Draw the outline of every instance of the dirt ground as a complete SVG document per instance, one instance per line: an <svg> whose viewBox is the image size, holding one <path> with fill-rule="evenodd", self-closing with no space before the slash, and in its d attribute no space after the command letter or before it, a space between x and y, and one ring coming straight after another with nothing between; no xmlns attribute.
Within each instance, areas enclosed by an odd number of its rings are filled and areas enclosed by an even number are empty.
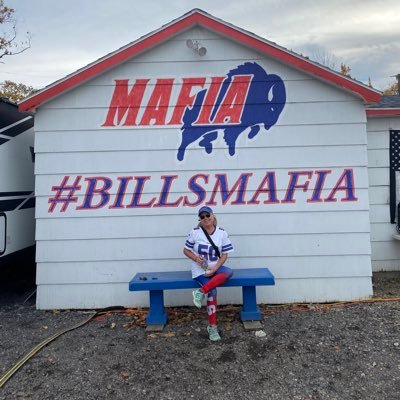
<svg viewBox="0 0 400 400"><path fill-rule="evenodd" d="M6 382L0 392L0 399L208 399L319 399L323 400L368 399L398 400L400 396L400 300L400 273L379 273L374 276L374 298L386 298L390 301L358 304L332 305L304 304L278 307L262 306L265 337L257 337L254 332L245 332L238 318L238 307L226 306L219 312L222 342L212 343L207 339L205 311L195 311L194 307L169 309L170 322L162 333L146 333L144 327L145 310L128 310L101 315L78 329L66 333L42 349ZM0 293L0 377L21 358L46 338L90 317L93 313L78 311L36 311L33 297L27 300L29 292L16 290Z"/></svg>

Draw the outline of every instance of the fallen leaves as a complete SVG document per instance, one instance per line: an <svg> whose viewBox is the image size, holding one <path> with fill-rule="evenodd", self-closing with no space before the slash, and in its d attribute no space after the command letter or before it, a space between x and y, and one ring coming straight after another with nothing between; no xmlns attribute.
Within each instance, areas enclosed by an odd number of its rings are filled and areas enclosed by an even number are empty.
<svg viewBox="0 0 400 400"><path fill-rule="evenodd" d="M232 329L232 323L228 322L227 321L224 325L224 330L227 331L231 331Z"/></svg>
<svg viewBox="0 0 400 400"><path fill-rule="evenodd" d="M159 333L151 333L146 335L147 340L148 339L151 339L163 337L168 338L174 337L177 335L173 332L167 332L163 333L161 332Z"/></svg>
<svg viewBox="0 0 400 400"><path fill-rule="evenodd" d="M152 333L151 334L147 334L146 337L146 339L153 338L157 338L158 336L156 334Z"/></svg>
<svg viewBox="0 0 400 400"><path fill-rule="evenodd" d="M173 325L179 325L185 323L192 322L196 320L200 320L207 319L207 313L205 309L201 310L194 310L191 308L179 307L181 308L168 308L168 324ZM237 318L240 307L229 305L225 306L219 306L217 312L218 312L219 320L222 322L233 322Z"/></svg>

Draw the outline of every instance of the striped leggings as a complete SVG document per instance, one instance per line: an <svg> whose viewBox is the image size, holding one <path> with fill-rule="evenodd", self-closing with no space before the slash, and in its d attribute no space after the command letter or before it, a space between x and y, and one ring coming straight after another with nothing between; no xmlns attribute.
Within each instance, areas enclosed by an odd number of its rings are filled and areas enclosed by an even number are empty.
<svg viewBox="0 0 400 400"><path fill-rule="evenodd" d="M217 325L217 317L216 313L217 309L217 287L220 286L229 279L230 279L234 272L230 268L225 266L221 266L214 275L208 277L201 275L193 279L201 286L201 291L205 294L207 294L207 305L208 321L209 325Z"/></svg>

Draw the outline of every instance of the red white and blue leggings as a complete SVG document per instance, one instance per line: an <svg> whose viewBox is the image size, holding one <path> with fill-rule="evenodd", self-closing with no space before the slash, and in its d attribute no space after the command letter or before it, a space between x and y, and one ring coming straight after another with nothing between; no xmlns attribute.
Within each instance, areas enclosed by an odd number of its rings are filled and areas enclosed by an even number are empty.
<svg viewBox="0 0 400 400"><path fill-rule="evenodd" d="M209 325L217 325L217 317L216 313L217 309L217 287L220 286L233 276L233 271L228 266L220 266L214 275L208 277L201 275L193 279L201 286L201 291L205 294L207 294L207 305L208 321Z"/></svg>

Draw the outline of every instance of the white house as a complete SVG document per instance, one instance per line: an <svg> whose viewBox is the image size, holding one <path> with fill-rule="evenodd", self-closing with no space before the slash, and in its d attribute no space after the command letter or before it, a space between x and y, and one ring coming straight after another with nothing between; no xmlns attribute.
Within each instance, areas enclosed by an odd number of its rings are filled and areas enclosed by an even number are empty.
<svg viewBox="0 0 400 400"><path fill-rule="evenodd" d="M382 96L381 102L367 105L368 158L369 174L369 191L370 205L372 265L373 271L389 271L400 270L400 238L395 225L391 224L390 211L390 150L390 132L400 132L400 96ZM397 184L397 200L393 199L393 203L396 207L400 200L399 191L400 184ZM396 185L392 185L392 190L394 190ZM395 219L397 224L398 220L397 215Z"/></svg>
<svg viewBox="0 0 400 400"><path fill-rule="evenodd" d="M369 188L368 172L374 186L387 173L370 164L376 150L388 152L388 144L379 141L392 125L374 114L381 99L380 92L195 8L181 17L51 85L23 101L19 110L35 111L35 171L38 308L89 308L116 305L147 305L147 294L128 292L128 282L136 272L189 269L189 264L182 252L187 233L197 222L197 209L202 205L212 206L220 225L228 231L235 248L227 263L234 268L268 266L276 278L276 287L258 288L258 301L264 303L333 301L366 298L372 294L371 234L370 215L372 219L372 250L382 253L390 243L393 258L372 258L377 269L397 267L398 244L390 236L395 230L380 208L388 209L385 188ZM191 298L188 291L173 291L165 296L168 305L190 304ZM221 289L220 302L241 303L240 288Z"/></svg>

